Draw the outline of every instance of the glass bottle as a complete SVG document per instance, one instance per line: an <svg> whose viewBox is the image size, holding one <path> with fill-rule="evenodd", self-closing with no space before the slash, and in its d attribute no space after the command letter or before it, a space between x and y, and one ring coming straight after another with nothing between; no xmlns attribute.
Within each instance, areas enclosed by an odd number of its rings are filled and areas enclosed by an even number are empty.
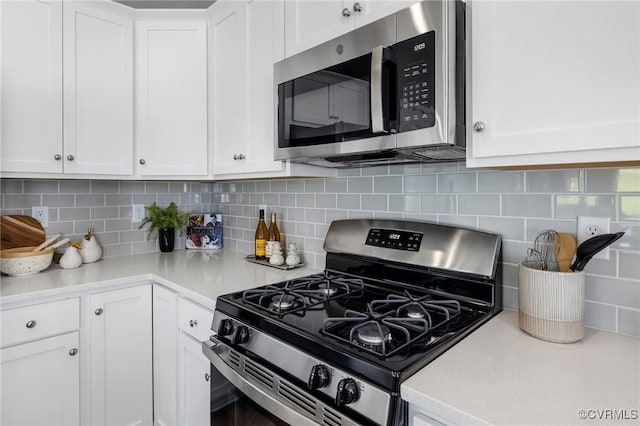
<svg viewBox="0 0 640 426"><path fill-rule="evenodd" d="M266 244L268 237L268 231L264 219L264 210L260 208L259 213L259 221L255 233L255 258L258 260L264 260L266 257Z"/></svg>
<svg viewBox="0 0 640 426"><path fill-rule="evenodd" d="M271 211L271 219L266 246L266 258L270 260L273 250L273 242L281 242L281 237L276 221L276 213Z"/></svg>

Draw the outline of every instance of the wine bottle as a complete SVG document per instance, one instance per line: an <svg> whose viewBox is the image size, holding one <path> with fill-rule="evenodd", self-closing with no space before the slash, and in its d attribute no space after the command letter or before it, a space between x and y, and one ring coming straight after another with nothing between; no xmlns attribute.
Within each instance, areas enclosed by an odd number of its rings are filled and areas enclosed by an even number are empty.
<svg viewBox="0 0 640 426"><path fill-rule="evenodd" d="M266 244L268 237L268 231L264 219L264 210L260 208L259 213L259 220L258 225L255 232L255 258L258 260L264 260L266 257Z"/></svg>
<svg viewBox="0 0 640 426"><path fill-rule="evenodd" d="M277 226L276 219L276 213L271 211L271 219L266 246L266 259L270 259L273 249L273 242L281 242L281 238L279 230Z"/></svg>

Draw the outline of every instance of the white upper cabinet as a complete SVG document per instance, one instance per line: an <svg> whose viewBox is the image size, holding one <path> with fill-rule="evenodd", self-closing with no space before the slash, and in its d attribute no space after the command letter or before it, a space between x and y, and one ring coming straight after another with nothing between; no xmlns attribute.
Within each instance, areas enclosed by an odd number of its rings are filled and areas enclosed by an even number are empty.
<svg viewBox="0 0 640 426"><path fill-rule="evenodd" d="M133 22L134 17L132 9L116 3L101 1L75 1L64 3L64 126L64 173L132 175L133 171Z"/></svg>
<svg viewBox="0 0 640 426"><path fill-rule="evenodd" d="M474 1L467 4L467 167L510 166L640 160L640 2L626 1L503 2Z"/></svg>
<svg viewBox="0 0 640 426"><path fill-rule="evenodd" d="M203 13L202 19L191 18L185 19L178 12L175 19L169 20L171 15L166 14L159 20L146 17L141 13L136 25L136 166L137 174L141 176L206 176L208 171L207 108L207 22Z"/></svg>
<svg viewBox="0 0 640 426"><path fill-rule="evenodd" d="M130 8L108 1L26 1L1 1L0 10L2 24L2 173L62 173L100 175L131 175L133 171L133 13Z"/></svg>
<svg viewBox="0 0 640 426"><path fill-rule="evenodd" d="M1 70L0 91L1 95L0 144L1 157L0 170L4 172L41 172L58 173L62 172L62 23L62 1L0 1Z"/></svg>
<svg viewBox="0 0 640 426"><path fill-rule="evenodd" d="M409 6L419 0L368 0L358 1L350 0L338 1L332 0L324 1L293 0L285 1L286 55L288 57L341 35L360 26L367 24Z"/></svg>
<svg viewBox="0 0 640 426"><path fill-rule="evenodd" d="M210 67L212 112L211 116L212 142L214 147L213 160L213 174L218 175L259 172L283 171L283 162L273 160L274 138L274 114L273 63L282 57L283 29L281 24L282 2L264 1L230 1L220 0L209 8L210 30Z"/></svg>

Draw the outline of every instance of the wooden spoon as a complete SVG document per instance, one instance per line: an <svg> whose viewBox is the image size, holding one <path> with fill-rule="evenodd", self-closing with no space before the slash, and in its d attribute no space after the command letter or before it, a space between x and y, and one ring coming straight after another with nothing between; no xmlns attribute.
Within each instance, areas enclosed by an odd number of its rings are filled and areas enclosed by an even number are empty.
<svg viewBox="0 0 640 426"><path fill-rule="evenodd" d="M554 246L559 246L557 261L560 272L568 272L570 268L570 264L573 257L576 251L576 240L571 234L565 233L558 233L554 241Z"/></svg>

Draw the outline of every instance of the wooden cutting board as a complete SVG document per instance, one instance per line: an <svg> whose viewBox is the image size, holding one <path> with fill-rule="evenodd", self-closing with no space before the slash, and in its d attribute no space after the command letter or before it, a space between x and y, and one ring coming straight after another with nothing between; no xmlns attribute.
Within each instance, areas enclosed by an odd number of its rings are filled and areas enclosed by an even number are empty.
<svg viewBox="0 0 640 426"><path fill-rule="evenodd" d="M29 246L37 246L45 241L46 234L44 229L40 223L32 217L19 215L6 215L0 217L0 241L1 239L0 249L4 249Z"/></svg>

